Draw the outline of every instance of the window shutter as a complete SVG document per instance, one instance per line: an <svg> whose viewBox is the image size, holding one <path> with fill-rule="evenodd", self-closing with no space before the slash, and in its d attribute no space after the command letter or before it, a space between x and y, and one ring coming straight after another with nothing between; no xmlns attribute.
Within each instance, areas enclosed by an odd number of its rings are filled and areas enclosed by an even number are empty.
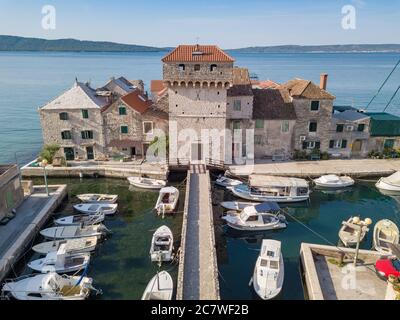
<svg viewBox="0 0 400 320"><path fill-rule="evenodd" d="M334 140L330 140L329 144L329 148L334 148Z"/></svg>
<svg viewBox="0 0 400 320"><path fill-rule="evenodd" d="M306 149L307 149L307 143L308 142L304 141L303 140L302 145L303 150Z"/></svg>
<svg viewBox="0 0 400 320"><path fill-rule="evenodd" d="M315 149L320 149L320 142L318 141L316 142L315 143Z"/></svg>
<svg viewBox="0 0 400 320"><path fill-rule="evenodd" d="M343 149L347 147L347 140L342 140L342 147Z"/></svg>

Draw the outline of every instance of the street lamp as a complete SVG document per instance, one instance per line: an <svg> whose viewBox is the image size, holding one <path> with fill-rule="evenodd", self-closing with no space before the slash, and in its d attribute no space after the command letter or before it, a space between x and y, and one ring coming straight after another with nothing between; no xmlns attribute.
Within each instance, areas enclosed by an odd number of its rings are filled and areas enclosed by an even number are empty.
<svg viewBox="0 0 400 320"><path fill-rule="evenodd" d="M372 220L369 218L362 220L361 221L359 217L354 217L352 221L354 225L355 225L358 227L357 234L357 241L356 250L354 258L354 267L356 267L357 263L358 256L359 252L359 248L361 240L361 236L363 228L366 228L365 232L368 232L369 229L366 227L372 224Z"/></svg>
<svg viewBox="0 0 400 320"><path fill-rule="evenodd" d="M48 184L47 180L46 167L48 163L49 162L45 159L44 159L40 162L40 166L43 167L44 171L44 177L46 192L47 196L51 195L49 193Z"/></svg>

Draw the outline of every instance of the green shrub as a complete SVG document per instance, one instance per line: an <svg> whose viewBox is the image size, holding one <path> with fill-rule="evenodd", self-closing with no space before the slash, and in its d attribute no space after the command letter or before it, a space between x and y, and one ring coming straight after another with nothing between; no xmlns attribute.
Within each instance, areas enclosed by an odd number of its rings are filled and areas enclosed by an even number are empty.
<svg viewBox="0 0 400 320"><path fill-rule="evenodd" d="M46 160L50 165L53 161L53 159L56 154L60 149L60 146L56 144L47 144L49 145L45 145L39 155L39 161Z"/></svg>

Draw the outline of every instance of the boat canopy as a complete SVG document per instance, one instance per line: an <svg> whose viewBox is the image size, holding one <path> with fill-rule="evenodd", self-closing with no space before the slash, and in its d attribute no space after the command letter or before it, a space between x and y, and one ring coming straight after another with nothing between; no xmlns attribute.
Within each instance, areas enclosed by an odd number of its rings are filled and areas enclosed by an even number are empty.
<svg viewBox="0 0 400 320"><path fill-rule="evenodd" d="M243 209L243 211L247 213L249 215L253 215L258 213L267 212L273 212L280 211L281 209L279 205L275 202L266 202L253 206L249 206Z"/></svg>
<svg viewBox="0 0 400 320"><path fill-rule="evenodd" d="M382 178L382 181L392 185L400 186L400 171L397 171L397 172L388 177L384 178Z"/></svg>
<svg viewBox="0 0 400 320"><path fill-rule="evenodd" d="M260 256L261 258L269 260L273 260L278 261L280 258L281 246L281 242L279 241L268 239L264 239L262 242L262 246Z"/></svg>
<svg viewBox="0 0 400 320"><path fill-rule="evenodd" d="M168 187L163 187L160 191L160 193L176 193L177 189L175 187L171 187L172 186Z"/></svg>
<svg viewBox="0 0 400 320"><path fill-rule="evenodd" d="M308 182L303 179L287 177L274 176L258 175L249 175L249 186L257 188L280 187L295 187L308 188Z"/></svg>
<svg viewBox="0 0 400 320"><path fill-rule="evenodd" d="M325 176L321 176L319 180L322 182L327 183L335 183L340 182L340 178L336 175L323 175Z"/></svg>

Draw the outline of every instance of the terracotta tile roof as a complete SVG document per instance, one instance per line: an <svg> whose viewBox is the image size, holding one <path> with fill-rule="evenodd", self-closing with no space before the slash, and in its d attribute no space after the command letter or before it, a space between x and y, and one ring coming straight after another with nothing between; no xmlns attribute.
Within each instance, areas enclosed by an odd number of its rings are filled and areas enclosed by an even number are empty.
<svg viewBox="0 0 400 320"><path fill-rule="evenodd" d="M278 120L293 120L297 119L294 107L289 94L286 89L279 89L269 88L267 89L254 89L253 92L254 96L253 113L253 119Z"/></svg>
<svg viewBox="0 0 400 320"><path fill-rule="evenodd" d="M233 62L236 61L217 46L213 45L180 45L162 59L163 62Z"/></svg>
<svg viewBox="0 0 400 320"><path fill-rule="evenodd" d="M151 99L150 101L140 90L136 90L122 97L121 98L122 101L128 106L132 108L136 111L140 113L144 113L153 103Z"/></svg>
<svg viewBox="0 0 400 320"><path fill-rule="evenodd" d="M336 98L325 90L322 89L317 85L311 81L302 79L293 79L280 86L281 87L287 89L292 97L299 97L309 99L326 99L333 100Z"/></svg>
<svg viewBox="0 0 400 320"><path fill-rule="evenodd" d="M150 90L153 94L157 94L157 95L165 89L168 88L165 85L163 80L151 80Z"/></svg>
<svg viewBox="0 0 400 320"><path fill-rule="evenodd" d="M271 80L262 80L264 81L254 80L256 81L252 81L252 84L254 89L260 89L273 88L279 86L279 84Z"/></svg>

